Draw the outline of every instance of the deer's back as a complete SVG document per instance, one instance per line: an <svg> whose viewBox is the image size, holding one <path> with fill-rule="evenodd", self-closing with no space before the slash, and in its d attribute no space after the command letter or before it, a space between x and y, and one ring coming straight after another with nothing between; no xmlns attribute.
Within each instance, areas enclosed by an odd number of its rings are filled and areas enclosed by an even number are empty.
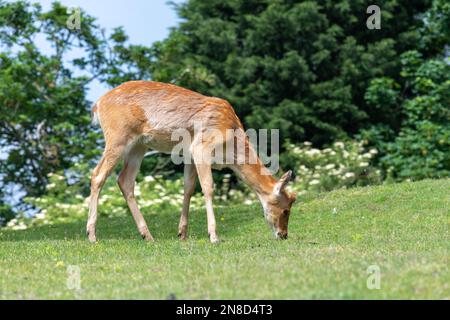
<svg viewBox="0 0 450 320"><path fill-rule="evenodd" d="M195 126L200 124L204 128L212 128L221 130L242 128L242 125L231 106L226 100L205 96L201 94L175 85L150 81L129 81L113 89L100 98L96 104L99 115L100 123L107 139L108 132L119 132L147 136L151 139L156 140L163 145L168 144L173 130L184 129L193 132Z"/></svg>

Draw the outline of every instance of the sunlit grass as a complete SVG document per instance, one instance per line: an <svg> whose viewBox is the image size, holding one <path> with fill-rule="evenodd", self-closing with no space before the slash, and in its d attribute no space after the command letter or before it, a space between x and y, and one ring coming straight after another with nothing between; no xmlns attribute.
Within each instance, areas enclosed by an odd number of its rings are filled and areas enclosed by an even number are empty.
<svg viewBox="0 0 450 320"><path fill-rule="evenodd" d="M98 244L92 245L86 239L84 222L46 226L20 231L0 231L0 299L56 299L91 298L166 299L170 294L180 299L212 298L288 299L313 298L395 298L450 298L449 249L449 201L450 179L397 184L337 191L320 195L306 202L298 201L291 217L289 237L288 241L277 241L266 226L259 206L238 206L217 210L218 232L222 241L218 246L208 243L205 212L198 210L191 214L190 239L181 243L176 237L179 212L145 212L145 218L156 241L150 244L141 240L131 217L123 218L98 219ZM367 289L367 267L377 265L381 272L380 289ZM68 265L78 266L80 270L80 290L68 289Z"/></svg>

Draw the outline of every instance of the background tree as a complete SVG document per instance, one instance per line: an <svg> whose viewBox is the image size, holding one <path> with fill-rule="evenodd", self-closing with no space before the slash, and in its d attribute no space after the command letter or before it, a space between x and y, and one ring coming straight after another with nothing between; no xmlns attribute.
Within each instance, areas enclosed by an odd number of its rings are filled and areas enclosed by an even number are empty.
<svg viewBox="0 0 450 320"><path fill-rule="evenodd" d="M224 97L231 102L248 127L280 128L284 139L288 138L293 142L309 140L319 145L354 134L371 124L382 123L395 130L400 126L401 110L388 105L375 109L366 103L364 96L371 79L375 77L386 76L401 84L399 55L411 49L418 49L425 58L442 49L444 42L430 42L419 49L419 29L423 24L421 16L431 5L431 1L384 1L381 5L381 30L368 30L366 26L366 10L370 3L362 0L353 1L231 0L219 0L209 1L191 0L176 7L183 20L167 39L155 45L155 63L151 65L153 78L162 81L171 81L204 93Z"/></svg>
<svg viewBox="0 0 450 320"><path fill-rule="evenodd" d="M67 169L80 162L88 162L97 157L101 150L98 146L101 136L98 129L90 126L90 110L92 103L86 99L88 84L95 79L106 82L112 85L131 79L148 78L147 74L150 50L142 46L126 46L127 38L122 29L118 27L108 38L93 18L82 11L80 29L71 30L66 26L69 15L65 7L55 2L49 12L42 12L41 6L21 1L8 3L0 1L0 142L2 158L0 169L2 190L12 190L4 186L17 186L11 191L4 191L1 198L17 198L17 189L24 196L38 196L44 192L48 173ZM38 38L46 40L52 51L44 53L35 43ZM2 211L9 210L9 206L4 205Z"/></svg>
<svg viewBox="0 0 450 320"><path fill-rule="evenodd" d="M383 152L379 163L388 174L397 180L446 177L450 176L450 61L444 45L450 43L450 2L438 0L433 2L432 8L424 15L425 25L419 29L420 39L417 46L427 52L437 48L433 44L438 43L444 50L433 52L434 57L426 59L423 54L417 50L408 51L400 56L401 69L399 82L392 78L385 77L372 79L365 95L366 103L377 111L387 107L401 110L402 121L398 132L393 130L384 124L378 124L362 132L361 136Z"/></svg>

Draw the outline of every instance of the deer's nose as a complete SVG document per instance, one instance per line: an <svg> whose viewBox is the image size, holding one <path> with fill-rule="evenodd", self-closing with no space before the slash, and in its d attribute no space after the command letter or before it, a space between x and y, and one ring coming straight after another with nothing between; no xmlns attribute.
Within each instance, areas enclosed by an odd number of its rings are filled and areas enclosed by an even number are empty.
<svg viewBox="0 0 450 320"><path fill-rule="evenodd" d="M279 239L283 239L283 240L288 238L288 233L286 232L287 233L281 232L277 232L277 236Z"/></svg>

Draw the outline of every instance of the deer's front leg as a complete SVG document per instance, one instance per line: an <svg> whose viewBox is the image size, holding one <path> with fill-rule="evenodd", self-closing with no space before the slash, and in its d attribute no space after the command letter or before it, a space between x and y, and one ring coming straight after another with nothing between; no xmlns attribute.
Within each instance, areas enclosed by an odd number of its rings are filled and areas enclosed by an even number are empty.
<svg viewBox="0 0 450 320"><path fill-rule="evenodd" d="M192 164L184 164L184 196L182 212L180 218L179 226L178 231L178 235L181 240L185 240L187 237L188 218L190 202L191 197L195 189L197 174L195 166Z"/></svg>
<svg viewBox="0 0 450 320"><path fill-rule="evenodd" d="M207 160L207 155L204 151L203 146L192 147L192 153L197 171L202 190L204 195L207 214L208 232L211 243L218 243L219 241L216 231L216 223L213 208L212 202L213 198L213 181L210 161Z"/></svg>
<svg viewBox="0 0 450 320"><path fill-rule="evenodd" d="M131 149L125 157L125 161L124 166L118 178L118 184L127 203L137 226L138 230L144 240L153 241L153 238L150 233L144 218L138 207L134 194L135 184L135 180L137 175L146 150L144 147L137 145Z"/></svg>

